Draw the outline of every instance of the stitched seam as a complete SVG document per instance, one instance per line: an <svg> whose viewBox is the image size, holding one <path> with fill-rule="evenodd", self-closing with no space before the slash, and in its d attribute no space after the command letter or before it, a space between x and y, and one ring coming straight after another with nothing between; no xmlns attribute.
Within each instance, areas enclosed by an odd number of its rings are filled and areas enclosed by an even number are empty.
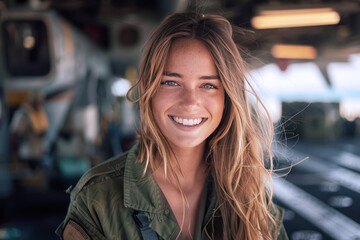
<svg viewBox="0 0 360 240"><path fill-rule="evenodd" d="M123 172L119 170L120 171L113 172L108 174L104 176L97 176L93 177L96 179L93 179L83 186L82 190L84 190L88 187L96 184L105 182L109 180L111 180L115 177L117 177L123 175Z"/></svg>
<svg viewBox="0 0 360 240"><path fill-rule="evenodd" d="M82 235L84 239L89 239L89 237L85 230L78 224L74 221L73 220L69 220L69 224L73 227Z"/></svg>

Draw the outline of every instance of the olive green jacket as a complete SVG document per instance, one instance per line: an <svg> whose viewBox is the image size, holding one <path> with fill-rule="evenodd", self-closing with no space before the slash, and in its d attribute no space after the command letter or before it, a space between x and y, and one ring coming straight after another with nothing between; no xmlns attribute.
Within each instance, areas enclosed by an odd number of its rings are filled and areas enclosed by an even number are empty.
<svg viewBox="0 0 360 240"><path fill-rule="evenodd" d="M109 239L134 240L142 239L139 227L134 220L134 213L139 211L146 215L150 222L149 226L155 231L160 239L181 239L180 228L172 211L164 195L154 179L149 173L143 176L144 164L135 161L137 157L137 147L133 147L129 152L106 161L90 170L81 178L76 187L67 191L70 195L70 203L66 217L55 232L63 240L80 240L84 239L101 240ZM221 219L215 211L216 205L216 196L213 190L211 177L203 191L194 239L221 239L222 229ZM273 213L278 221L278 239L288 239L282 224L282 211L274 205Z"/></svg>

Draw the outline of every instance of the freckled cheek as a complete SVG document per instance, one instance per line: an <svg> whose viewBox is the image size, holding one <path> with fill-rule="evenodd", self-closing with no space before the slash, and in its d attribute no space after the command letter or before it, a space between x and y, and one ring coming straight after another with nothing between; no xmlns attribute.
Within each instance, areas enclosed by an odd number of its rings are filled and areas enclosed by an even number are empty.
<svg viewBox="0 0 360 240"><path fill-rule="evenodd" d="M204 102L209 110L214 116L213 117L219 116L221 117L223 113L224 107L224 103L225 99L223 95L218 95L220 96L214 96L207 98Z"/></svg>
<svg viewBox="0 0 360 240"><path fill-rule="evenodd" d="M157 125L160 127L161 131L163 130L164 116L164 107L160 104L157 102L152 102L152 113L154 117L154 119Z"/></svg>
<svg viewBox="0 0 360 240"><path fill-rule="evenodd" d="M161 115L172 106L174 97L174 95L167 93L162 92L158 92L153 98L151 102L152 108L154 115Z"/></svg>

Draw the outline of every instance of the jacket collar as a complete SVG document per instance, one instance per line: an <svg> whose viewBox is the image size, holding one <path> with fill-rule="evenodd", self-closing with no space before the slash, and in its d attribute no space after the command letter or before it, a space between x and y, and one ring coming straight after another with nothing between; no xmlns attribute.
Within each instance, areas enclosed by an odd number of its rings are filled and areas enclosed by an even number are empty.
<svg viewBox="0 0 360 240"><path fill-rule="evenodd" d="M152 175L148 172L143 176L145 164L136 161L138 154L138 147L136 144L128 153L125 164L124 177L124 204L126 208L131 208L135 211L142 211L149 219L151 228L163 239L176 239L180 229L165 197ZM213 232L216 235L220 234L219 227L221 228L222 224L219 210L216 208L217 204L217 199L215 191L213 179L209 175L207 190L208 188L206 208L203 225L204 229L208 233L204 235L205 238L212 235ZM271 213L277 218L278 229L281 229L282 212L276 205L272 205ZM216 223L212 227L211 220L214 217Z"/></svg>
<svg viewBox="0 0 360 240"><path fill-rule="evenodd" d="M177 236L180 230L175 218L171 214L171 209L164 195L152 175L148 172L144 175L145 164L136 161L138 154L138 147L136 144L129 152L126 159L124 174L124 204L126 208L131 208L135 211L143 212L149 219L151 228L158 233L159 236L164 239L175 239Z"/></svg>

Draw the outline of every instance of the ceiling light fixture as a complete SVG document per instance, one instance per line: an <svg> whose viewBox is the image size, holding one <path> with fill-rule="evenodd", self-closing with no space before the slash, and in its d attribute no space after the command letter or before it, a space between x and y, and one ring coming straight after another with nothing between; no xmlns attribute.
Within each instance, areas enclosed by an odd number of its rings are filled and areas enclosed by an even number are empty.
<svg viewBox="0 0 360 240"><path fill-rule="evenodd" d="M257 29L264 29L283 28L300 27L311 26L330 25L334 25L340 23L340 15L335 11L331 8L315 8L311 9L299 9L277 10L265 10L260 12L260 15L253 17L251 21L252 26Z"/></svg>
<svg viewBox="0 0 360 240"><path fill-rule="evenodd" d="M317 56L317 51L313 46L303 45L291 45L281 44L277 44L272 47L271 52L271 53L274 58L281 59L315 59Z"/></svg>

